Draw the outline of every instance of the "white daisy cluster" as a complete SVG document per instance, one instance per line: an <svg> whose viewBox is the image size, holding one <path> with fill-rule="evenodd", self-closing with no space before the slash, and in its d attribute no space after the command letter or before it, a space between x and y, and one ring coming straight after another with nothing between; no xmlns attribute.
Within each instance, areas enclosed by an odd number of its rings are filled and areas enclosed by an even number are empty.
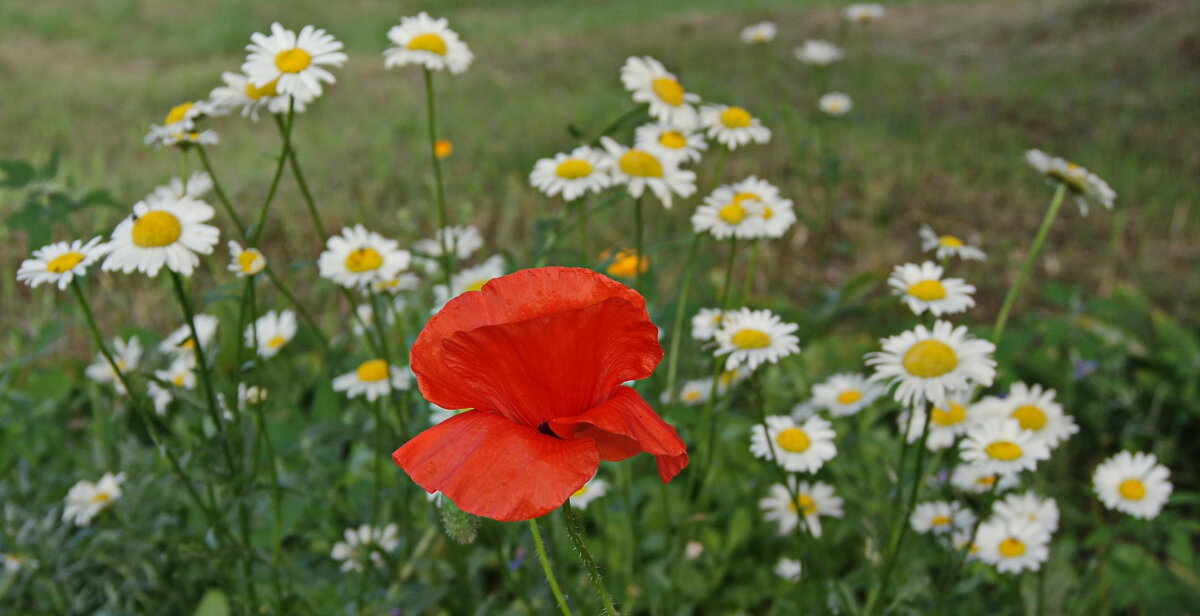
<svg viewBox="0 0 1200 616"><path fill-rule="evenodd" d="M770 488L770 494L759 501L760 508L764 510L764 518L769 522L777 522L779 535L789 534L801 525L814 537L820 537L822 533L821 517L843 518L843 498L836 496L833 486L820 481L810 482L797 480L794 476L788 478L787 485L773 484Z"/></svg>
<svg viewBox="0 0 1200 616"><path fill-rule="evenodd" d="M394 524L389 524L383 527L374 527L365 524L355 528L345 529L342 540L333 545L330 555L333 560L341 562L340 570L344 572L363 572L367 559L376 567L384 567L386 555L394 551L399 544L398 527Z"/></svg>
<svg viewBox="0 0 1200 616"><path fill-rule="evenodd" d="M769 43L774 40L777 34L777 27L775 23L768 21L764 21L745 27L741 32L739 38L742 43L753 45Z"/></svg>
<svg viewBox="0 0 1200 616"><path fill-rule="evenodd" d="M793 52L794 56L803 63L813 66L822 67L829 65L844 58L846 52L836 45L827 41L815 39L809 39L800 47L795 48Z"/></svg>
<svg viewBox="0 0 1200 616"><path fill-rule="evenodd" d="M89 526L92 520L99 514L121 498L122 491L121 487L125 480L124 472L115 475L109 471L103 475L100 480L96 482L81 480L72 486L65 498L65 503L62 520L80 527Z"/></svg>
<svg viewBox="0 0 1200 616"><path fill-rule="evenodd" d="M777 187L752 175L740 182L717 187L702 203L691 217L695 233L708 233L718 239L733 237L741 239L779 239L796 220L792 200L784 198Z"/></svg>
<svg viewBox="0 0 1200 616"><path fill-rule="evenodd" d="M929 225L925 224L920 228L919 233L922 244L922 251L935 251L936 259L947 259L952 256L965 260L976 260L981 261L986 259L986 255L981 249L967 244L957 236L937 234Z"/></svg>

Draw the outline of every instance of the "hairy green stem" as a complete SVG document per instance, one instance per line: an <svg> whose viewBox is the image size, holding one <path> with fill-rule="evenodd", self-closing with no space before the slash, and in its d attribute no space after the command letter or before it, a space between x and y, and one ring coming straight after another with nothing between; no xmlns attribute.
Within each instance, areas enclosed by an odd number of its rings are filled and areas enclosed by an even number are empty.
<svg viewBox="0 0 1200 616"><path fill-rule="evenodd" d="M594 560L584 541L570 503L569 498L562 506L568 532L588 572L593 586L600 597L607 616L618 616L616 611L605 587L604 581Z"/></svg>
<svg viewBox="0 0 1200 616"><path fill-rule="evenodd" d="M532 518L528 520L531 533L540 562L553 596L563 616L572 616L572 613L559 586L550 564L538 527L536 520Z"/></svg>

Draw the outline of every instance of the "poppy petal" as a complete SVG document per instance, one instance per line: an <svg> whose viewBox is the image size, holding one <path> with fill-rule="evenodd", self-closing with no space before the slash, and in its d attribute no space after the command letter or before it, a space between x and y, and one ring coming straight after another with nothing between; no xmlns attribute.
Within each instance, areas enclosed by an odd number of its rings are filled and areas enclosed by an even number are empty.
<svg viewBox="0 0 1200 616"><path fill-rule="evenodd" d="M501 521L517 521L541 516L558 507L593 476L598 468L599 454L594 442L587 438L565 440L540 433L535 429L509 421L497 413L474 410L456 415L422 432L394 452L392 458L414 481L428 492L439 491L467 513Z"/></svg>
<svg viewBox="0 0 1200 616"><path fill-rule="evenodd" d="M602 461L619 461L641 452L649 453L655 456L660 478L666 484L687 465L688 459L685 446L673 427L663 421L632 388L621 386L609 400L580 415L551 419L547 424L553 432L564 439L591 438L596 442Z"/></svg>

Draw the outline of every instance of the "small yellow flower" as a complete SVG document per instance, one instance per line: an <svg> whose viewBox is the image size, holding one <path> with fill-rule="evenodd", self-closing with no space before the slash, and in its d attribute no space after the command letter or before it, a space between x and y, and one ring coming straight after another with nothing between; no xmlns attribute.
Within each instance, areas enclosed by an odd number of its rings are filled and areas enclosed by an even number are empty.
<svg viewBox="0 0 1200 616"><path fill-rule="evenodd" d="M608 260L611 256L611 261L605 270L607 275L616 278L628 278L635 277L639 269L643 274L648 270L649 264L648 258L644 255L639 258L635 250L621 249L613 256L612 250L607 250L600 255L600 260Z"/></svg>
<svg viewBox="0 0 1200 616"><path fill-rule="evenodd" d="M434 145L434 152L437 158L442 159L448 158L452 153L453 149L453 145L451 141L446 139L437 139Z"/></svg>

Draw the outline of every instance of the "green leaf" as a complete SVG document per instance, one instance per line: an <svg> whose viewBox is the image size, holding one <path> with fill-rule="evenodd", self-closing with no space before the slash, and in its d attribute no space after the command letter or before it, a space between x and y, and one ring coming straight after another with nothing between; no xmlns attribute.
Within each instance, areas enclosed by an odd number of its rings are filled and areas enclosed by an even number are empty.
<svg viewBox="0 0 1200 616"><path fill-rule="evenodd" d="M4 177L0 182L0 186L7 187L17 188L25 186L33 180L35 176L35 172L34 168L30 163L23 161L0 161L0 171L4 171Z"/></svg>
<svg viewBox="0 0 1200 616"><path fill-rule="evenodd" d="M229 601L223 592L217 589L210 589L204 594L195 611L193 616L229 616L230 612Z"/></svg>

